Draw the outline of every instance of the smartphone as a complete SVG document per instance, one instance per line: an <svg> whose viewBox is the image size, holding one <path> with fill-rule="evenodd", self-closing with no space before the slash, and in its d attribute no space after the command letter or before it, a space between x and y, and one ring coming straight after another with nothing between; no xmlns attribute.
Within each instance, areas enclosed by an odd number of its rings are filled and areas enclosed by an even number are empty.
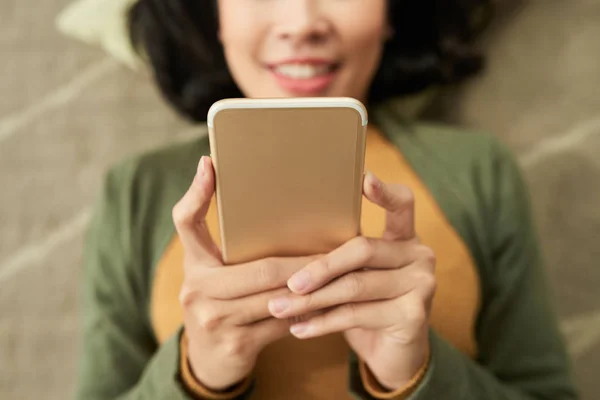
<svg viewBox="0 0 600 400"><path fill-rule="evenodd" d="M284 98L280 99L227 99L216 102L209 110L207 119L211 153L216 175L216 195L223 260L228 265L274 256L282 257L324 254L359 234L367 124L368 120L367 110L361 102L350 98Z"/></svg>

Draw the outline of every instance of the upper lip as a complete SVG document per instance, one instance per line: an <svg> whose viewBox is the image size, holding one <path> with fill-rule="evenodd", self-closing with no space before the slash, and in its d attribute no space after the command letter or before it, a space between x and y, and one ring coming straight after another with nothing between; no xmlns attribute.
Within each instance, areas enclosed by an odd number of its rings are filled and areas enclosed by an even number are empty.
<svg viewBox="0 0 600 400"><path fill-rule="evenodd" d="M291 58L269 63L267 65L272 68L282 65L299 64L322 65L335 65L339 63L334 60L324 58L312 57L294 57L296 58Z"/></svg>

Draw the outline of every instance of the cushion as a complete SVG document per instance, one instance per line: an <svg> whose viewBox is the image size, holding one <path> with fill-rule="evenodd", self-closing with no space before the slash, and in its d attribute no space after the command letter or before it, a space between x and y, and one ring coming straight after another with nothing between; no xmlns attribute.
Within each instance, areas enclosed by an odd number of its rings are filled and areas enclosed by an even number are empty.
<svg viewBox="0 0 600 400"><path fill-rule="evenodd" d="M101 47L109 54L125 65L136 70L141 66L141 61L133 49L129 40L126 22L127 9L137 0L77 0L66 7L56 18L56 27L64 34L88 44Z"/></svg>

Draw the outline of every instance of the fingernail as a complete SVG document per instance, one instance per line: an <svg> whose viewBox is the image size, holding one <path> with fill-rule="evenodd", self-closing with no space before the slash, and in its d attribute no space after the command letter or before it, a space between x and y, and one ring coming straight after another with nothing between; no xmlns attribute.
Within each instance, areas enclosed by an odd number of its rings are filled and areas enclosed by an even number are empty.
<svg viewBox="0 0 600 400"><path fill-rule="evenodd" d="M271 312L272 313L277 314L282 312L289 308L291 303L289 299L285 297L279 297L281 298L276 298L269 301L268 306L268 307Z"/></svg>
<svg viewBox="0 0 600 400"><path fill-rule="evenodd" d="M305 337L309 335L310 333L310 323L304 322L306 323L301 323L293 325L290 327L290 331L294 336L301 337Z"/></svg>
<svg viewBox="0 0 600 400"><path fill-rule="evenodd" d="M199 162L198 168L198 172L197 170L199 176L202 177L206 176L207 171L206 162L206 156L202 156Z"/></svg>
<svg viewBox="0 0 600 400"><path fill-rule="evenodd" d="M310 277L308 271L299 271L291 277L288 281L288 286L292 291L297 292L301 292L309 286L310 281Z"/></svg>
<svg viewBox="0 0 600 400"><path fill-rule="evenodd" d="M371 171L367 171L367 178L371 186L375 189L380 189L382 185L382 183Z"/></svg>

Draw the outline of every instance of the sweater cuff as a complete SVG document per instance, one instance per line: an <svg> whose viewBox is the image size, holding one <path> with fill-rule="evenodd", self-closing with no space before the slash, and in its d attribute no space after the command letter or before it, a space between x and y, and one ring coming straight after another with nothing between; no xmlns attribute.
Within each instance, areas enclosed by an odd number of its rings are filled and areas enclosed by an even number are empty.
<svg viewBox="0 0 600 400"><path fill-rule="evenodd" d="M224 391L214 391L204 386L194 375L188 360L188 343L187 336L184 329L180 339L180 374L182 382L187 391L191 393L196 399L207 400L232 400L241 396L250 389L252 381L252 377L246 377L243 381Z"/></svg>
<svg viewBox="0 0 600 400"><path fill-rule="evenodd" d="M425 376L430 363L430 351L428 348L427 356L424 364L417 372L412 379L403 386L396 390L390 391L381 385L370 370L365 362L359 359L359 370L362 383L366 391L374 398L378 400L405 400L417 389Z"/></svg>

